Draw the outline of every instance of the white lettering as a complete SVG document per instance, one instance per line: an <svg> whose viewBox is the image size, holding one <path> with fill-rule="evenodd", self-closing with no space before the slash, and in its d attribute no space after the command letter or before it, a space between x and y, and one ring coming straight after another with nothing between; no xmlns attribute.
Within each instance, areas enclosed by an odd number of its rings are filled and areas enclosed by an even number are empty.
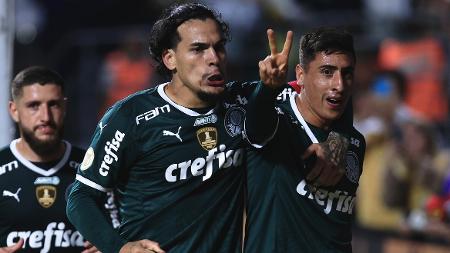
<svg viewBox="0 0 450 253"><path fill-rule="evenodd" d="M54 222L49 223L44 231L39 230L35 231L14 231L10 232L7 236L6 242L7 246L11 246L17 243L20 238L23 238L25 242L23 248L26 249L40 249L40 252L43 253L51 252L56 247L62 248L73 247L82 247L84 242L83 238L78 231L72 232L72 230L65 230L66 224L62 222L58 223Z"/></svg>
<svg viewBox="0 0 450 253"><path fill-rule="evenodd" d="M202 181L208 180L212 176L214 172L214 168L218 168L216 170L233 166L240 166L243 162L243 149L233 150L227 150L225 145L221 144L218 148L214 148L208 151L208 155L206 157L202 157L196 158L192 160L184 161L176 164L172 164L168 166L165 172L165 178L167 182L175 182L178 180L184 180L188 178L188 171L193 176L202 176Z"/></svg>
<svg viewBox="0 0 450 253"><path fill-rule="evenodd" d="M105 143L104 149L106 154L104 155L103 160L99 169L99 173L103 176L107 176L109 172L110 166L113 162L117 162L119 159L117 153L121 144L125 136L125 133L123 133L118 130L117 129L112 140Z"/></svg>
<svg viewBox="0 0 450 253"><path fill-rule="evenodd" d="M283 91L279 93L276 99L279 100L286 101L290 97L293 92L293 89L291 88L286 88L284 89L283 90Z"/></svg>
<svg viewBox="0 0 450 253"><path fill-rule="evenodd" d="M13 169L17 169L18 167L18 163L15 159L14 161L12 161L8 163L1 166L0 167L0 175L4 174L9 171L9 172L13 170Z"/></svg>
<svg viewBox="0 0 450 253"><path fill-rule="evenodd" d="M349 195L346 191L342 192L338 190L331 192L324 189L319 189L313 193L310 190L305 180L301 180L301 182L297 185L296 189L297 193L308 198L324 208L323 210L325 214L329 214L333 210L333 206L335 206L335 210L341 212L345 213L352 214L355 200L356 196Z"/></svg>
<svg viewBox="0 0 450 253"><path fill-rule="evenodd" d="M165 113L170 112L170 107L169 105L165 105L161 107L156 107L155 109L151 110L137 116L136 117L136 125L139 125L141 120L149 121L157 116L162 113Z"/></svg>

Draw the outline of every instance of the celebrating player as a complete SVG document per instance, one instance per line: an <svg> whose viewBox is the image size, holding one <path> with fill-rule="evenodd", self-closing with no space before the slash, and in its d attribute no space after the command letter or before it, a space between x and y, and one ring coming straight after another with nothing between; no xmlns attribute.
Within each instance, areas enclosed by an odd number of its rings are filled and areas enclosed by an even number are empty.
<svg viewBox="0 0 450 253"><path fill-rule="evenodd" d="M281 86L269 85L274 65L270 62L260 63L260 74L262 82L249 102L246 123L246 135L257 149L248 153L249 164L247 169L248 205L247 228L245 252L351 252L351 228L356 190L361 173L365 149L365 138L348 122L342 121L343 115L352 94L355 59L352 36L344 31L322 28L303 35L300 44L300 62L296 67L297 81L303 86L299 94L295 94L288 100L276 104L278 110L274 110L275 100ZM334 166L344 171L346 175L341 178L333 176L320 178L321 170L311 174L307 169L311 159L305 159L309 154L312 144L322 147L325 155L330 157ZM273 31L269 30L268 35L271 55L276 55L277 51ZM302 160L298 154L305 154Z"/></svg>

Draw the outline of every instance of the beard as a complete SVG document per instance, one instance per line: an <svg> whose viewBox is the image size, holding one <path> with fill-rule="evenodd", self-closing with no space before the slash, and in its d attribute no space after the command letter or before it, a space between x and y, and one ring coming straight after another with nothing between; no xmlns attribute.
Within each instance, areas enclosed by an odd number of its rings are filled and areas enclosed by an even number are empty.
<svg viewBox="0 0 450 253"><path fill-rule="evenodd" d="M210 93L202 91L199 91L197 94L198 97L203 101L207 102L207 103L212 105L215 104L224 97L224 93L226 92L214 93Z"/></svg>
<svg viewBox="0 0 450 253"><path fill-rule="evenodd" d="M37 154L44 157L57 153L59 148L60 148L60 144L62 140L62 131L63 127L58 129L54 123L49 123L50 127L56 130L54 135L50 139L42 140L38 139L35 135L34 131L19 125L20 130L21 128L22 137L29 145L32 150Z"/></svg>

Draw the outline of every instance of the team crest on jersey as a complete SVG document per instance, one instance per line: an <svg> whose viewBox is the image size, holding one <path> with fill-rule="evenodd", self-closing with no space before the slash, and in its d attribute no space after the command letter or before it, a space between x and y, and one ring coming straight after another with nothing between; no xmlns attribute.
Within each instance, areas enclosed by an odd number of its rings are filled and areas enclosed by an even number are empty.
<svg viewBox="0 0 450 253"><path fill-rule="evenodd" d="M200 129L196 132L199 143L204 149L208 151L216 147L217 143L217 129L214 127L205 127Z"/></svg>
<svg viewBox="0 0 450 253"><path fill-rule="evenodd" d="M359 161L358 157L356 153L352 151L348 151L346 155L346 176L351 182L356 183L359 181L360 174Z"/></svg>
<svg viewBox="0 0 450 253"><path fill-rule="evenodd" d="M42 207L47 208L51 207L54 203L56 199L57 193L57 191L55 186L47 185L36 186L36 197L39 203Z"/></svg>
<svg viewBox="0 0 450 253"><path fill-rule="evenodd" d="M94 158L94 151L92 147L89 147L85 154L85 155L82 162L80 166L80 170L83 171L87 169L92 165Z"/></svg>
<svg viewBox="0 0 450 253"><path fill-rule="evenodd" d="M36 197L40 205L45 208L48 208L52 206L56 199L57 194L57 190L56 186L60 183L60 181L59 177L55 176L51 177L38 177L33 184L37 186L35 191L36 193Z"/></svg>
<svg viewBox="0 0 450 253"><path fill-rule="evenodd" d="M232 137L236 136L240 134L241 134L243 128L243 124L245 117L245 110L240 107L231 107L231 108L227 110L224 121L224 125L227 133Z"/></svg>

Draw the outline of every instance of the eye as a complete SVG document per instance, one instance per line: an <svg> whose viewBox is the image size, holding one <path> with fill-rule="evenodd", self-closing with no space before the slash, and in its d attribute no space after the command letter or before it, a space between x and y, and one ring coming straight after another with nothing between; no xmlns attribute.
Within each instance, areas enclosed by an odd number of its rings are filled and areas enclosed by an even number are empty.
<svg viewBox="0 0 450 253"><path fill-rule="evenodd" d="M215 51L221 53L225 53L226 51L225 47L225 43L220 43L218 44L214 47Z"/></svg>
<svg viewBox="0 0 450 253"><path fill-rule="evenodd" d="M49 107L56 108L60 108L61 106L61 102L59 101L50 101L48 104Z"/></svg>
<svg viewBox="0 0 450 253"><path fill-rule="evenodd" d="M28 104L27 103L27 108L28 108L35 111L39 109L40 103L36 102L32 102Z"/></svg>
<svg viewBox="0 0 450 253"><path fill-rule="evenodd" d="M325 67L323 68L321 68L320 73L328 77L332 77L333 75L333 70L331 68Z"/></svg>
<svg viewBox="0 0 450 253"><path fill-rule="evenodd" d="M349 71L345 71L342 73L345 80L353 80L354 74L355 73L351 70L347 70Z"/></svg>

